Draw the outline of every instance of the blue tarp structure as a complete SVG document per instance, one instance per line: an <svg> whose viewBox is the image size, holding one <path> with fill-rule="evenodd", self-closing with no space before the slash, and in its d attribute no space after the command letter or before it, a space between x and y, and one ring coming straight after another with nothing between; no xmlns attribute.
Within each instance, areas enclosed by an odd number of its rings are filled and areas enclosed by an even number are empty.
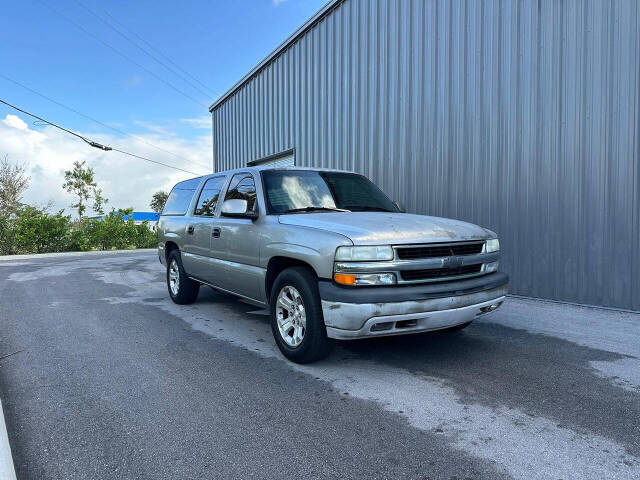
<svg viewBox="0 0 640 480"><path fill-rule="evenodd" d="M133 212L132 215L134 221L139 221L141 222L146 220L150 222L154 222L158 220L160 215L159 213L151 212ZM123 219L126 221L129 219L129 215L123 215Z"/></svg>

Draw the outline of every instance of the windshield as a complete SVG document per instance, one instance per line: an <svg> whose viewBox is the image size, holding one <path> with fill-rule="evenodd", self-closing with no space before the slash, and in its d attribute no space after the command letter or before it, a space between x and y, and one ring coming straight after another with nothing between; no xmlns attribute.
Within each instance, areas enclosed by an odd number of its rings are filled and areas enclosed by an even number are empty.
<svg viewBox="0 0 640 480"><path fill-rule="evenodd" d="M271 170L262 172L265 190L268 213L272 214L343 211L376 211L399 212L398 208L379 188L364 176L356 174L340 172L325 172L298 170Z"/></svg>

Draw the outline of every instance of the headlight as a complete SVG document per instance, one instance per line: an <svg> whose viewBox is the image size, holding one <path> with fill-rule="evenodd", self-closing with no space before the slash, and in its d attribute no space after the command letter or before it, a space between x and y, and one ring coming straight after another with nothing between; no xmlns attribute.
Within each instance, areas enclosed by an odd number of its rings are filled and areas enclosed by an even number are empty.
<svg viewBox="0 0 640 480"><path fill-rule="evenodd" d="M356 286L392 285L396 284L396 278L394 273L370 273L354 274L334 273L334 279L337 283L345 285Z"/></svg>
<svg viewBox="0 0 640 480"><path fill-rule="evenodd" d="M500 250L500 246L498 238L497 238L486 240L482 253L491 253L496 252Z"/></svg>
<svg viewBox="0 0 640 480"><path fill-rule="evenodd" d="M497 271L499 266L499 262L497 260L496 262L488 263L484 265L484 272L487 273L495 272Z"/></svg>
<svg viewBox="0 0 640 480"><path fill-rule="evenodd" d="M368 261L389 260L393 260L393 250L391 246L344 246L339 248L336 250L335 259L338 261Z"/></svg>

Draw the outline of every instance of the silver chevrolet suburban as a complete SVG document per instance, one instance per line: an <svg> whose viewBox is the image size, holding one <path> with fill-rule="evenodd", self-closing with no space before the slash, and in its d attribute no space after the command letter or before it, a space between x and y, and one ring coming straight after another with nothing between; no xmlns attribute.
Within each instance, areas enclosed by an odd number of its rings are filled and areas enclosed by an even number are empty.
<svg viewBox="0 0 640 480"><path fill-rule="evenodd" d="M464 328L476 318L498 308L507 294L508 276L498 270L500 247L495 232L461 221L405 213L374 184L362 175L343 171L299 168L249 167L182 181L171 190L158 224L158 252L160 261L166 266L166 279L170 298L180 305L196 301L201 284L231 293L253 304L269 308L272 333L281 352L292 361L303 363L320 359L328 352L333 338L341 340Z"/></svg>

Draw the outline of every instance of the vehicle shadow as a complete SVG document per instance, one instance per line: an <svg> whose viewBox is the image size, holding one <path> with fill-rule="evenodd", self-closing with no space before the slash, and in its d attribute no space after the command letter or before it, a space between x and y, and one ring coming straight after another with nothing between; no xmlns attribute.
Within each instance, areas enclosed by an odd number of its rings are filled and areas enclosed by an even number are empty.
<svg viewBox="0 0 640 480"><path fill-rule="evenodd" d="M558 338L517 329L491 322L491 314L478 320L462 331L452 332L443 331L409 335L336 342L332 354L326 359L310 366L319 369L338 367L347 375L360 375L364 364L367 370L390 368L403 370L417 376L436 380L454 389L461 403L480 404L496 408L518 409L533 417L543 417L578 431L592 432L615 440L626 447L631 454L640 455L640 393L621 388L609 378L605 378L592 367L591 361L613 362L626 356L583 346ZM257 307L239 301L229 295L213 291L205 292L200 301L221 304L242 318L265 327L269 326L269 317ZM353 372L349 370L349 363L354 365Z"/></svg>
<svg viewBox="0 0 640 480"><path fill-rule="evenodd" d="M640 454L640 392L622 388L610 378L606 378L592 367L591 362L598 361L613 362L626 356L587 347L561 339L507 327L491 322L488 316L459 332L439 332L347 342L343 342L340 346L347 354L338 359L344 362L350 358L367 359L374 363L407 370L416 375L436 379L454 389L463 403L478 403L496 408L505 407L522 411L533 417L542 417L553 420L559 426L567 426L577 431L588 431L614 440L624 445L632 456Z"/></svg>

